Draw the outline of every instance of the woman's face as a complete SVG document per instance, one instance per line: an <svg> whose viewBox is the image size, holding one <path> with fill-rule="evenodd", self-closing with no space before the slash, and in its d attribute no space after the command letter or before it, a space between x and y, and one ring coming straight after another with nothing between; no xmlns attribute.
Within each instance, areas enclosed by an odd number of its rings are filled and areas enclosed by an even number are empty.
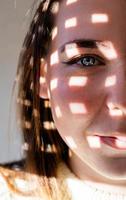
<svg viewBox="0 0 126 200"><path fill-rule="evenodd" d="M55 28L53 33L51 50L47 60L48 64L47 77L47 82L49 90L53 117L60 135L74 153L91 169L106 177L113 179L126 179L126 137L126 109L126 26L125 22L126 16L126 0L101 0L63 0L60 4L59 11L56 16L55 24Z"/></svg>

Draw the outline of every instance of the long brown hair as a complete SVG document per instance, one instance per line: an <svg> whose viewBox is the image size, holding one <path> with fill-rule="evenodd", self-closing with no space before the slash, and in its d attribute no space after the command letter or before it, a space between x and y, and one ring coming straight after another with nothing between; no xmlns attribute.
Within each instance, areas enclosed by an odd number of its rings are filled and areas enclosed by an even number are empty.
<svg viewBox="0 0 126 200"><path fill-rule="evenodd" d="M42 0L37 9L33 19L30 25L29 30L25 38L23 45L22 50L20 54L18 67L17 74L18 95L17 99L18 105L18 109L21 127L24 137L24 142L28 147L26 154L26 161L25 170L30 171L28 172L36 173L41 176L48 177L56 176L56 171L58 163L61 160L67 161L68 155L68 146L64 143L55 127L52 117L51 113L50 104L48 99L41 99L39 96L39 87L40 67L41 59L46 57L48 54L49 48L51 41L51 36L54 25L54 13L55 7L60 3L59 0Z"/></svg>

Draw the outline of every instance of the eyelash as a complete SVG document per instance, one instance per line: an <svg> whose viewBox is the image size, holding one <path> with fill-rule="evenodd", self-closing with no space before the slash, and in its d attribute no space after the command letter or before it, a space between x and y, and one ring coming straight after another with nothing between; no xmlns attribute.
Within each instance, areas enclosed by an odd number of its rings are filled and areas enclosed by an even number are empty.
<svg viewBox="0 0 126 200"><path fill-rule="evenodd" d="M98 66L105 65L105 63L103 59L99 56L94 54L93 55L89 54L84 54L86 55L79 55L75 57L74 57L71 59L67 61L65 61L62 63L69 65L78 64L82 66L83 67L87 67L85 68ZM88 65L83 64L82 61L84 58L90 58L95 59L95 63L97 59L98 64L94 64ZM78 63L79 62L81 63Z"/></svg>

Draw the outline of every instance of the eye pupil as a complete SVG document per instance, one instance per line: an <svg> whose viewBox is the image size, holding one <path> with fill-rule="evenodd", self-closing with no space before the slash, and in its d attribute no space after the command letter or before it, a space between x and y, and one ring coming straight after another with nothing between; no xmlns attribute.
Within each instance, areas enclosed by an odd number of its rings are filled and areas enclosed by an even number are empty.
<svg viewBox="0 0 126 200"><path fill-rule="evenodd" d="M82 59L82 64L86 65L87 66L96 64L95 63L95 58L91 57L92 56L88 56Z"/></svg>

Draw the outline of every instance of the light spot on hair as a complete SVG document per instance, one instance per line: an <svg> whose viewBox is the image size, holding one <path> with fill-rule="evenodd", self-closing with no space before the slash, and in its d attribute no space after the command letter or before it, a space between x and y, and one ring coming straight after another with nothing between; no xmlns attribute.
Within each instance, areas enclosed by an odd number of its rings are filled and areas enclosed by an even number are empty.
<svg viewBox="0 0 126 200"><path fill-rule="evenodd" d="M65 28L69 28L77 26L77 21L76 17L72 17L74 18L67 19L65 22Z"/></svg>
<svg viewBox="0 0 126 200"><path fill-rule="evenodd" d="M43 26L39 26L38 31L40 33L42 33L43 29Z"/></svg>
<svg viewBox="0 0 126 200"><path fill-rule="evenodd" d="M32 125L31 126L31 122L27 121L24 121L24 128L29 129L31 129Z"/></svg>
<svg viewBox="0 0 126 200"><path fill-rule="evenodd" d="M97 44L98 47L101 52L107 59L112 60L117 58L118 56L116 51L112 43L113 42L107 41L103 43L102 42L98 43Z"/></svg>
<svg viewBox="0 0 126 200"><path fill-rule="evenodd" d="M51 12L54 14L57 14L59 10L59 2L54 2L52 8Z"/></svg>
<svg viewBox="0 0 126 200"><path fill-rule="evenodd" d="M52 39L53 41L56 37L58 33L58 27L54 27L52 31Z"/></svg>
<svg viewBox="0 0 126 200"><path fill-rule="evenodd" d="M56 78L52 80L51 79L50 86L51 91L52 91L57 88L58 84L58 79Z"/></svg>
<svg viewBox="0 0 126 200"><path fill-rule="evenodd" d="M43 11L46 11L48 8L50 1L51 0L46 0L46 1L43 6Z"/></svg>
<svg viewBox="0 0 126 200"><path fill-rule="evenodd" d="M107 23L109 20L109 18L107 14L92 14L91 19L92 23Z"/></svg>
<svg viewBox="0 0 126 200"><path fill-rule="evenodd" d="M55 64L58 64L59 62L59 58L58 51L55 51L55 52L51 54L50 60L50 64L51 66Z"/></svg>
<svg viewBox="0 0 126 200"><path fill-rule="evenodd" d="M31 82L30 87L31 90L33 90L33 82Z"/></svg>
<svg viewBox="0 0 126 200"><path fill-rule="evenodd" d="M76 149L77 147L77 146L74 140L71 136L65 136L66 141L68 145L71 149Z"/></svg>
<svg viewBox="0 0 126 200"><path fill-rule="evenodd" d="M31 56L29 63L32 68L33 66L33 56Z"/></svg>
<svg viewBox="0 0 126 200"><path fill-rule="evenodd" d="M44 107L47 108L51 108L50 101L46 100L44 102Z"/></svg>
<svg viewBox="0 0 126 200"><path fill-rule="evenodd" d="M46 130L55 130L56 128L54 124L54 122L45 121L44 120L43 125Z"/></svg>
<svg viewBox="0 0 126 200"><path fill-rule="evenodd" d="M24 143L22 146L22 150L28 151L29 149L29 144L28 143Z"/></svg>
<svg viewBox="0 0 126 200"><path fill-rule="evenodd" d="M20 78L20 74L18 74L15 78L15 82L17 83L18 82Z"/></svg>
<svg viewBox="0 0 126 200"><path fill-rule="evenodd" d="M17 103L21 104L22 106L24 104L24 100L21 98L17 98Z"/></svg>
<svg viewBox="0 0 126 200"><path fill-rule="evenodd" d="M35 118L39 117L39 111L36 109L34 109L33 112L34 117L37 117Z"/></svg>
<svg viewBox="0 0 126 200"><path fill-rule="evenodd" d="M57 106L55 107L55 111L57 118L61 118L62 117L62 113L60 108L61 107Z"/></svg>
<svg viewBox="0 0 126 200"><path fill-rule="evenodd" d="M74 3L78 1L79 0L67 0L66 3L66 5L69 5Z"/></svg>
<svg viewBox="0 0 126 200"><path fill-rule="evenodd" d="M41 60L41 65L43 68L45 73L47 73L47 63L45 59L44 58L41 58L40 62Z"/></svg>
<svg viewBox="0 0 126 200"><path fill-rule="evenodd" d="M87 136L87 141L89 145L90 148L97 149L101 148L101 146L100 137L98 136Z"/></svg>
<svg viewBox="0 0 126 200"><path fill-rule="evenodd" d="M86 85L87 83L88 78L87 77L77 76L75 77L71 77L69 80L69 81L68 85L71 86L81 86L81 87Z"/></svg>
<svg viewBox="0 0 126 200"><path fill-rule="evenodd" d="M46 146L46 150L44 151L48 152L52 152L52 148L51 144L47 144Z"/></svg>
<svg viewBox="0 0 126 200"><path fill-rule="evenodd" d="M34 23L36 23L39 17L39 14L36 14L36 15L33 20L34 20Z"/></svg>
<svg viewBox="0 0 126 200"><path fill-rule="evenodd" d="M31 101L27 99L24 100L24 105L28 107L32 106L31 105Z"/></svg>
<svg viewBox="0 0 126 200"><path fill-rule="evenodd" d="M32 44L34 42L35 38L35 32L32 37Z"/></svg>
<svg viewBox="0 0 126 200"><path fill-rule="evenodd" d="M69 158L72 157L72 152L69 148L68 152Z"/></svg>
<svg viewBox="0 0 126 200"><path fill-rule="evenodd" d="M105 87L107 87L114 86L116 83L117 79L115 75L108 77L105 82Z"/></svg>
<svg viewBox="0 0 126 200"><path fill-rule="evenodd" d="M74 114L86 114L87 112L86 108L85 108L84 104L80 103L70 103L69 105L70 111Z"/></svg>

